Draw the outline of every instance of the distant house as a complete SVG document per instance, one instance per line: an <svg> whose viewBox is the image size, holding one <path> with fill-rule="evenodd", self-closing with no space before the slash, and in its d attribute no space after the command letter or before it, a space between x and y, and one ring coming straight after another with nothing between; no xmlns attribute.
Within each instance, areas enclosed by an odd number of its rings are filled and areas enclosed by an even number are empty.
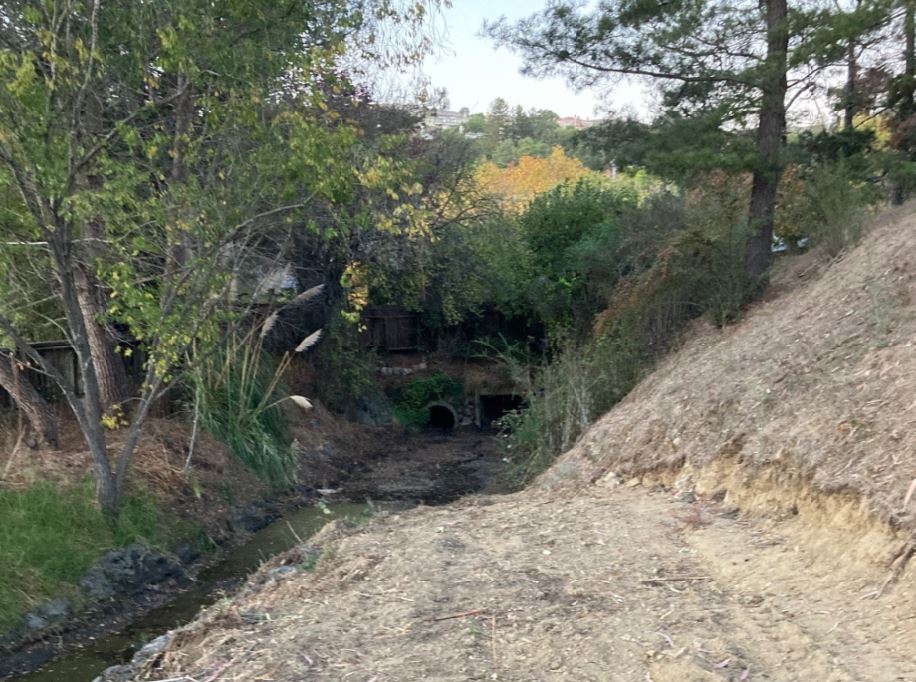
<svg viewBox="0 0 916 682"><path fill-rule="evenodd" d="M599 123L599 120L586 119L576 116L572 116L570 117L561 117L557 119L557 125L566 128L574 128L578 130L583 130L591 127Z"/></svg>
<svg viewBox="0 0 916 682"><path fill-rule="evenodd" d="M433 110L427 113L423 123L425 128L442 129L460 127L466 124L470 115L468 108L464 108L459 111L441 110Z"/></svg>

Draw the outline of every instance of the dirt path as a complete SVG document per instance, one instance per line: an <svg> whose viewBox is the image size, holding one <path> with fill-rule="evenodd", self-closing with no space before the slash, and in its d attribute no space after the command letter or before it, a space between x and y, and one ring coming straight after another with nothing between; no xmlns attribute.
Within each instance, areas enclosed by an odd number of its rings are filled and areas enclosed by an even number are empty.
<svg viewBox="0 0 916 682"><path fill-rule="evenodd" d="M480 498L444 508L422 509L378 519L363 529L330 529L315 539L325 550L317 568L280 575L265 568L233 603L215 607L180 634L142 679L253 680L347 680L354 682L425 680L566 680L684 682L743 680L884 682L916 679L916 600L910 579L878 600L864 598L880 584L881 572L852 566L842 569L795 546L775 528L745 521L716 506L681 503L664 494L623 487L610 491L594 490L565 499L528 493L499 498Z"/></svg>

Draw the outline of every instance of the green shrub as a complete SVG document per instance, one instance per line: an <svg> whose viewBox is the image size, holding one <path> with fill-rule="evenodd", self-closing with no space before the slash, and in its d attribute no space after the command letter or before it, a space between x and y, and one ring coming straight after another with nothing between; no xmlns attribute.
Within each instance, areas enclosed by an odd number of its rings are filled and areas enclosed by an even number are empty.
<svg viewBox="0 0 916 682"><path fill-rule="evenodd" d="M428 407L431 403L439 401L454 402L463 402L464 390L461 382L439 371L431 376L416 379L396 392L394 413L400 423L405 426L412 427L418 427L427 425L429 420Z"/></svg>
<svg viewBox="0 0 916 682"><path fill-rule="evenodd" d="M136 542L167 549L198 534L200 530L164 515L157 507L152 495L145 491L136 491L128 495L115 523L103 515L94 501L94 484L89 482L63 490L45 482L23 490L0 490L0 632L15 626L22 615L41 601L57 595L64 595L79 602L78 580L107 550Z"/></svg>
<svg viewBox="0 0 916 682"><path fill-rule="evenodd" d="M786 173L779 209L779 234L792 244L805 237L822 246L828 255L835 256L861 239L865 224L865 208L877 200L878 196L874 188L862 181L843 163L819 165Z"/></svg>
<svg viewBox="0 0 916 682"><path fill-rule="evenodd" d="M357 399L375 397L381 394L375 379L375 369L376 361L372 352L366 349L360 340L357 326L334 314L323 335L322 342L315 352L312 362L317 379L315 383L316 396L324 405L340 413L349 413Z"/></svg>
<svg viewBox="0 0 916 682"><path fill-rule="evenodd" d="M285 417L278 404L289 395L282 389L281 376L286 365L286 358L279 362L262 348L260 335L250 334L244 337L229 335L217 349L196 355L191 362L190 381L197 398L200 425L221 442L254 473L271 484L279 486L287 485L295 479L298 457L292 446Z"/></svg>
<svg viewBox="0 0 916 682"><path fill-rule="evenodd" d="M639 241L626 246L629 237L620 242L616 251L629 265L607 280L616 282L605 303L607 308L595 318L591 339L580 341L572 338L550 362L526 373L514 367L513 376L529 376L526 408L503 419L513 473L523 482L543 471L599 417L624 397L660 354L669 349L689 320L706 312L719 325L736 318L753 290L744 273L745 224L734 212L717 205L708 211L696 197L687 218L675 195L646 204L645 213L635 225L656 225L651 236L636 230ZM655 219L667 216L671 223L657 223Z"/></svg>
<svg viewBox="0 0 916 682"><path fill-rule="evenodd" d="M507 443L511 474L520 482L526 482L550 466L556 457L574 444L577 438L600 416L625 396L638 380L650 357L648 351L637 342L633 331L621 327L613 332L584 344L569 347L552 362L531 373L532 379L527 391L525 407L509 414L500 421Z"/></svg>

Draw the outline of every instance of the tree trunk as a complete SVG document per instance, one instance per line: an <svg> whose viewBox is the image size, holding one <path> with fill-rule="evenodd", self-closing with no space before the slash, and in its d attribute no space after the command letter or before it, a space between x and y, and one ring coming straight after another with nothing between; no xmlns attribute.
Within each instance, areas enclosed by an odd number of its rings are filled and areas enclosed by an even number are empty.
<svg viewBox="0 0 916 682"><path fill-rule="evenodd" d="M856 84L858 76L858 67L856 49L856 44L854 40L850 40L847 46L847 73L845 90L844 95L844 129L851 131L854 127L854 119L857 112L857 99Z"/></svg>
<svg viewBox="0 0 916 682"><path fill-rule="evenodd" d="M904 76L900 90L900 98L898 106L898 123L906 121L916 112L916 2L912 0L904 0ZM904 186L898 181L892 188L892 204L897 205L902 204L907 196ZM904 136L897 150L908 160L911 155L911 151L908 147L908 136Z"/></svg>
<svg viewBox="0 0 916 682"><path fill-rule="evenodd" d="M115 344L104 321L105 314L97 295L99 285L93 275L80 265L75 265L75 271L77 294L89 341L92 359L97 375L103 410L107 411L113 406L124 402L128 397L128 379L122 358L115 351Z"/></svg>
<svg viewBox="0 0 916 682"><path fill-rule="evenodd" d="M45 235L50 247L55 272L60 286L61 302L70 335L70 339L77 357L84 395L78 396L72 391L65 391L68 401L76 417L90 451L96 477L97 497L103 512L111 518L115 518L119 511L122 492L117 484L117 478L109 460L105 430L102 421L104 411L95 363L92 356L89 328L80 303L78 265L73 256L73 227L55 214L56 223L53 230L48 230Z"/></svg>
<svg viewBox="0 0 916 682"><path fill-rule="evenodd" d="M762 99L757 137L758 165L753 175L753 179L749 215L751 234L747 241L745 255L745 273L754 282L761 282L770 264L777 194L782 170L781 155L786 126L787 58L788 49L787 0L766 0L767 44L767 54L762 91Z"/></svg>
<svg viewBox="0 0 916 682"><path fill-rule="evenodd" d="M906 95L904 105L906 114L912 115L916 106L914 99L914 93L916 93L916 84L914 80L916 76L916 2L912 0L906 0L904 21L905 49L904 60L905 64L906 86L905 91Z"/></svg>
<svg viewBox="0 0 916 682"><path fill-rule="evenodd" d="M166 255L166 266L163 280L167 281L172 277L178 276L188 262L190 246L188 239L187 231L179 227L183 219L184 207L177 201L174 193L188 181L187 150L187 140L193 113L193 102L186 76L180 73L177 86L182 92L175 104L173 141L171 150L172 164L170 171L170 189L168 199L170 220L178 237L175 242L169 245Z"/></svg>
<svg viewBox="0 0 916 682"><path fill-rule="evenodd" d="M34 433L39 444L47 445L55 448L59 446L58 418L45 399L41 396L28 379L18 368L13 357L6 354L0 354L0 386L11 396L17 407L24 415Z"/></svg>

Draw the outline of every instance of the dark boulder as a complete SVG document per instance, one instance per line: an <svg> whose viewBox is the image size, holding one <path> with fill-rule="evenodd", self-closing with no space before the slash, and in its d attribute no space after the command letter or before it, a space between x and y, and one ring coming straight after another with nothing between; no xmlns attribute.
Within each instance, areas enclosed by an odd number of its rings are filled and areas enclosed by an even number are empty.
<svg viewBox="0 0 916 682"><path fill-rule="evenodd" d="M79 582L91 598L100 600L112 598L117 595L136 595L152 586L170 580L185 582L188 578L178 561L171 557L152 550L140 544L134 544L122 549L109 551Z"/></svg>

